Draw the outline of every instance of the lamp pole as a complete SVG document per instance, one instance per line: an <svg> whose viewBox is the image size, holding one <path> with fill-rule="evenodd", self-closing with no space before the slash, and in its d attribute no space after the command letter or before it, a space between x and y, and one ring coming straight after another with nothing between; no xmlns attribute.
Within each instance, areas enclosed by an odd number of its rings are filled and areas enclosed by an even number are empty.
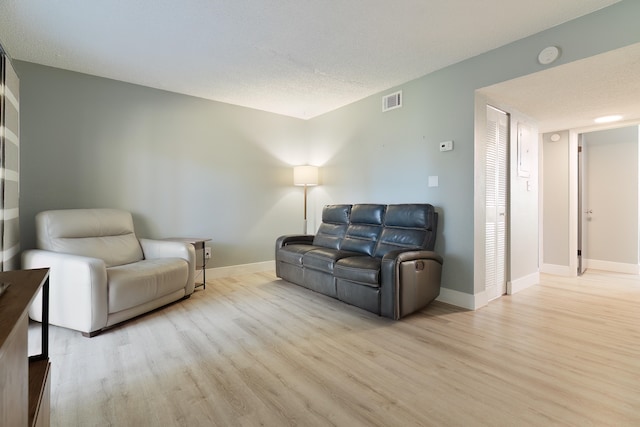
<svg viewBox="0 0 640 427"><path fill-rule="evenodd" d="M304 202L303 233L307 235L307 194L307 186L318 185L318 167L307 165L302 166L298 166L294 167L294 185L303 186L304 198Z"/></svg>
<svg viewBox="0 0 640 427"><path fill-rule="evenodd" d="M303 234L307 235L307 189L308 185L304 184L304 213L303 230Z"/></svg>

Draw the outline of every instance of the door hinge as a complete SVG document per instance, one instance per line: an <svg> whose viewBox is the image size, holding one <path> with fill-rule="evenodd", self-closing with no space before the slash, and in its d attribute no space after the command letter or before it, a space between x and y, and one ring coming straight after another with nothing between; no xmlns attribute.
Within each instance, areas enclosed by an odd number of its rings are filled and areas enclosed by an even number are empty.
<svg viewBox="0 0 640 427"><path fill-rule="evenodd" d="M576 251L578 252L578 256L581 256L581 250Z"/></svg>

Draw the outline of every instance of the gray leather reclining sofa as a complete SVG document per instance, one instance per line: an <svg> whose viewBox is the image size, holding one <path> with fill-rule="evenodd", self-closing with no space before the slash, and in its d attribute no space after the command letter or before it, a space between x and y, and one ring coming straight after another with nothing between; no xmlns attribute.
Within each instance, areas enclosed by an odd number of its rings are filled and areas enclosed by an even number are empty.
<svg viewBox="0 0 640 427"><path fill-rule="evenodd" d="M316 235L294 235L282 236L277 239L275 252L276 266L276 275L281 278L388 318L398 319L423 308L439 295L443 258L434 252L438 216L431 204L403 204L391 205L369 204L341 205L324 206L321 224Z"/></svg>

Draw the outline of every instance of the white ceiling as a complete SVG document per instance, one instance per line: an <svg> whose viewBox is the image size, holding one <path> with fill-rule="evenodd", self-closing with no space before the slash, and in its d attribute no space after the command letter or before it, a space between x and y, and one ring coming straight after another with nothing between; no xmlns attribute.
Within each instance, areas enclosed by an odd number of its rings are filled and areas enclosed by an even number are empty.
<svg viewBox="0 0 640 427"><path fill-rule="evenodd" d="M518 78L481 89L482 93L492 99L526 114L537 121L540 133L570 129L580 129L587 130L592 127L599 127L594 124L594 118L611 115L621 115L624 121L613 126L620 126L625 123L640 123L640 43L629 46Z"/></svg>
<svg viewBox="0 0 640 427"><path fill-rule="evenodd" d="M301 118L311 118L455 63L610 5L619 0L347 0L135 0L0 0L0 39L9 53L17 59L124 81Z"/></svg>

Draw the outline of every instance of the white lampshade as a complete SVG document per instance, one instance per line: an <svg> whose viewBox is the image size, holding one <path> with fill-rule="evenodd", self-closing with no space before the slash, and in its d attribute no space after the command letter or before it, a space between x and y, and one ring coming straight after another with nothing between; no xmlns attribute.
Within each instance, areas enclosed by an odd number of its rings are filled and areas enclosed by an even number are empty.
<svg viewBox="0 0 640 427"><path fill-rule="evenodd" d="M318 167L309 165L302 166L295 166L293 171L294 179L294 185L301 186L313 186L318 185Z"/></svg>

